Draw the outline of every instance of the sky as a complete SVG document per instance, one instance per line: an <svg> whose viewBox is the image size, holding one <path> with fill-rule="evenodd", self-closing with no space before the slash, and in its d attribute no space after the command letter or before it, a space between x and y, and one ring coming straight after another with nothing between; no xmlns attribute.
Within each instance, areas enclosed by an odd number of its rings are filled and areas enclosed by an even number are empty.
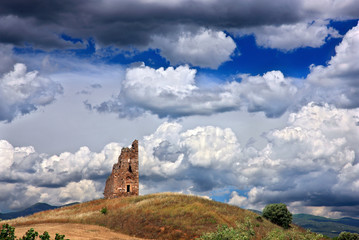
<svg viewBox="0 0 359 240"><path fill-rule="evenodd" d="M52 0L1 0L0 12L0 212L16 211L40 201L55 205L102 198L106 180L123 147L130 146L133 140L139 139L140 195L161 192L176 192L199 195L245 208L261 210L266 204L282 202L294 213L306 213L335 218L348 216L359 217L359 7L358 0L167 0Z"/></svg>

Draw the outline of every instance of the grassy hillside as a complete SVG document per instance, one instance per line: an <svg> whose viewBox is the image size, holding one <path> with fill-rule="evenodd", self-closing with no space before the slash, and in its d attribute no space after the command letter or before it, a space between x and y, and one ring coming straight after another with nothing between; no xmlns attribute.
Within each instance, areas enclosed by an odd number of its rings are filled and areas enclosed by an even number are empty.
<svg viewBox="0 0 359 240"><path fill-rule="evenodd" d="M76 223L100 225L122 233L143 238L158 239L191 239L201 236L203 233L215 231L218 225L224 224L234 227L238 224L243 224L246 220L251 222L255 235L254 239L262 239L268 235L288 234L293 236L305 231L300 228L295 226L288 230L283 230L279 227L260 217L256 213L233 206L198 197L179 194L164 193L158 194L116 199L102 199L57 209L37 213L27 217L19 218L8 221L12 226L29 225L39 223ZM102 214L100 210L107 207L107 214Z"/></svg>

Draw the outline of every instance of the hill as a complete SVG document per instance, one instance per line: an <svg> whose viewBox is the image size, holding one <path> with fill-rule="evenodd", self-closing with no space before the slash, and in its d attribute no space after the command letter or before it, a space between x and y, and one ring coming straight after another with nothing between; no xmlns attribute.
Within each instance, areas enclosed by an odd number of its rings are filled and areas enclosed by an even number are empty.
<svg viewBox="0 0 359 240"><path fill-rule="evenodd" d="M291 239L301 239L296 235L308 235L305 230L294 225L288 230L284 230L264 219L255 213L233 206L199 197L179 194L163 193L150 195L113 199L101 199L37 213L31 216L19 218L8 221L8 223L16 227L21 226L31 226L35 224L71 223L99 225L106 227L112 230L133 236L151 239L191 239L198 237L207 232L211 232L216 231L218 225L225 225L233 227L239 226L245 226L252 229L255 233L254 239L262 239L267 235L276 236L279 234L291 236ZM100 211L106 207L108 213L103 215ZM305 238L308 239L314 239L314 234L310 234L313 238Z"/></svg>
<svg viewBox="0 0 359 240"><path fill-rule="evenodd" d="M0 219L6 220L21 217L28 216L38 212L54 209L66 206L69 206L78 203L73 203L61 206L53 206L46 203L37 203L29 207L19 211L10 212L6 213L0 213Z"/></svg>
<svg viewBox="0 0 359 240"><path fill-rule="evenodd" d="M19 217L27 216L41 211L49 210L59 208L59 206L54 206L44 203L37 203L25 209L18 211L6 213L0 213L0 219L7 220L7 219L11 219Z"/></svg>
<svg viewBox="0 0 359 240"><path fill-rule="evenodd" d="M309 229L314 232L323 234L329 237L336 237L342 231L359 233L359 220L357 219L349 218L333 219L305 214L293 214L293 222L298 225L304 228Z"/></svg>

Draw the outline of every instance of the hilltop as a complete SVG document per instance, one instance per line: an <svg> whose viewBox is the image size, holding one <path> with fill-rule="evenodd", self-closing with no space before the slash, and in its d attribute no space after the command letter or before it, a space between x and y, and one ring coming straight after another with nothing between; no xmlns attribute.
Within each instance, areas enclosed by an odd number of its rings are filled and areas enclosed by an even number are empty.
<svg viewBox="0 0 359 240"><path fill-rule="evenodd" d="M132 236L150 239L191 239L201 236L203 233L216 231L218 225L225 225L234 227L238 224L243 224L249 221L255 233L255 239L262 239L266 236L275 232L287 232L293 235L298 234L302 234L305 230L294 225L288 230L284 230L264 219L257 214L250 211L234 206L199 197L180 194L165 193L113 199L101 199L47 211L40 212L30 216L14 219L7 222L16 227L21 226L26 226L30 227L35 224L69 223L99 225L110 229L119 232ZM103 215L100 211L106 207L107 213Z"/></svg>

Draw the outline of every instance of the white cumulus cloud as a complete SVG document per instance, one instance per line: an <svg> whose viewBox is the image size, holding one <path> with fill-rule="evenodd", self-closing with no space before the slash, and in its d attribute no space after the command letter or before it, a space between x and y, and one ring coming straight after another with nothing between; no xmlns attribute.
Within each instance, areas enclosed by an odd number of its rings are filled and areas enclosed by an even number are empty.
<svg viewBox="0 0 359 240"><path fill-rule="evenodd" d="M299 48L308 47L318 48L324 44L327 38L337 38L341 36L336 30L331 27L327 27L328 21L317 20L310 22L302 22L294 24L283 24L278 26L272 25L249 28L244 29L240 30L240 34L254 34L256 41L257 45L268 48L274 48L279 49L283 51L288 51Z"/></svg>
<svg viewBox="0 0 359 240"><path fill-rule="evenodd" d="M359 92L358 75L359 77L359 63L357 59L359 58L359 24L347 32L342 41L335 49L337 53L331 59L326 66L316 66L312 65L310 69L310 73L307 77L307 80L311 88L315 88L316 94L316 101L328 102L329 103L334 104L339 107L348 107L350 108L359 106L359 102L357 96Z"/></svg>
<svg viewBox="0 0 359 240"><path fill-rule="evenodd" d="M209 29L200 29L197 33L187 32L181 32L173 37L164 37L156 35L152 38L151 47L159 48L161 51L161 55L170 61L172 65L183 64L189 64L196 66L207 68L217 69L222 63L230 60L230 56L236 48L236 45L232 38L221 31L217 31Z"/></svg>
<svg viewBox="0 0 359 240"><path fill-rule="evenodd" d="M28 72L25 64L17 63L12 71L3 75L0 79L0 121L5 121L10 122L17 116L29 113L35 110L40 106L44 106L52 103L57 95L62 93L63 89L61 85L47 78L40 76L37 71Z"/></svg>
<svg viewBox="0 0 359 240"><path fill-rule="evenodd" d="M0 140L0 160L2 164L0 171L0 180L3 192L12 192L5 198L0 198L0 210L7 207L16 208L35 203L39 201L45 201L54 204L62 204L77 201L85 201L101 197L106 179L110 173L113 165L117 160L122 148L121 144L115 143L109 143L103 148L101 152L93 152L87 147L81 147L76 153L65 152L58 155L49 156L43 153L39 153L31 146L15 147L5 140Z"/></svg>
<svg viewBox="0 0 359 240"><path fill-rule="evenodd" d="M292 79L284 77L283 73L279 71L270 71L261 76L239 75L242 80L241 83L233 82L229 84L228 89L232 89L234 95L239 94L242 101L242 105L246 105L248 112L256 112L263 111L269 117L276 117L282 115L294 101L298 90Z"/></svg>
<svg viewBox="0 0 359 240"><path fill-rule="evenodd" d="M96 106L86 102L87 108L96 110L99 112L113 112L118 113L120 117L136 117L146 112L157 115L161 118L168 117L175 118L194 115L211 115L217 113L239 110L244 108L251 112L259 112L263 111L268 117L277 117L282 115L293 102L297 92L297 88L294 83L293 79L287 78L279 71L274 71L268 72L261 76L239 75L240 82L235 81L220 83L214 83L208 87L198 85L196 81L196 70L189 67L188 65L180 66L176 68L170 67L166 69L162 68L156 69L151 68L143 64L140 66L127 69L125 78L121 83L121 90L118 96L111 99Z"/></svg>

